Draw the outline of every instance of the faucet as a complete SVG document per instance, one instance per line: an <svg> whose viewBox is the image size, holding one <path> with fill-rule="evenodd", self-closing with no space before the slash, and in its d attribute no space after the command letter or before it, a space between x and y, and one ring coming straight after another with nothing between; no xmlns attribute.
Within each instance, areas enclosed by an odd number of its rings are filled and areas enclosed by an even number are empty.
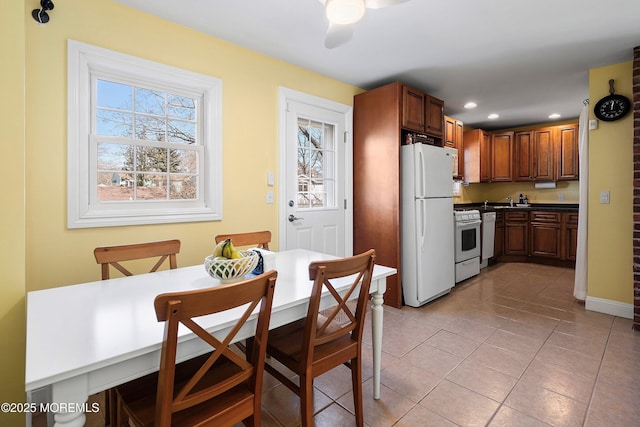
<svg viewBox="0 0 640 427"><path fill-rule="evenodd" d="M484 203L484 208L486 211L487 207L488 200L485 200Z"/></svg>
<svg viewBox="0 0 640 427"><path fill-rule="evenodd" d="M513 198L511 196L507 196L506 198L509 202L510 203L510 207L513 207Z"/></svg>

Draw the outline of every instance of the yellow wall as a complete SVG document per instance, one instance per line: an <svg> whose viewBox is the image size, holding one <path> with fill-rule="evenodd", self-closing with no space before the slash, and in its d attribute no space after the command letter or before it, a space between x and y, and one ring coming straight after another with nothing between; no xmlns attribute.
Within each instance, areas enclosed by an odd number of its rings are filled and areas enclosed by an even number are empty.
<svg viewBox="0 0 640 427"><path fill-rule="evenodd" d="M2 58L2 70L0 74L0 90L3 100L0 104L2 163L0 170L0 180L3 184L0 204L2 210L0 224L0 307L0 340L2 347L0 354L0 402L24 402L25 312L25 207L24 200L25 182L24 177L25 169L24 152L25 148L24 121L25 27L23 2L12 0L2 0L0 18L0 58ZM0 412L0 426L22 425L22 414L6 414Z"/></svg>
<svg viewBox="0 0 640 427"><path fill-rule="evenodd" d="M589 193L588 296L626 303L633 304L633 250L632 246L633 222L633 113L616 122L599 122L599 128L589 132L589 158L590 162ZM609 79L615 79L615 92L632 99L632 61L590 70L590 118L594 119L593 108L598 100L609 94ZM610 190L610 204L599 204L599 193L604 190Z"/></svg>
<svg viewBox="0 0 640 427"><path fill-rule="evenodd" d="M520 193L527 195L530 203L545 203L568 204L575 204L579 203L579 181L562 181L557 183L556 189L536 189L533 182L503 183L480 183L470 184L466 187L462 186L461 197L454 197L454 203L474 203L487 201L492 202L507 203L506 196L511 196L516 203Z"/></svg>

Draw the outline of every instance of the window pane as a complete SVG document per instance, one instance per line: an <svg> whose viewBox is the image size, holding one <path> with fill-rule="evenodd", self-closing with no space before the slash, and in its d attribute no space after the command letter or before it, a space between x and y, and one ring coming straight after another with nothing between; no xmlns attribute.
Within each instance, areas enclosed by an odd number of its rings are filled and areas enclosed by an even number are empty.
<svg viewBox="0 0 640 427"><path fill-rule="evenodd" d="M177 199L181 200L196 199L197 197L197 180L195 176L182 175L170 174L170 199Z"/></svg>
<svg viewBox="0 0 640 427"><path fill-rule="evenodd" d="M194 99L186 97L167 94L167 116L171 118L176 118L190 120L195 120L195 103Z"/></svg>
<svg viewBox="0 0 640 427"><path fill-rule="evenodd" d="M167 149L154 147L137 147L136 152L136 170L140 172L167 172Z"/></svg>
<svg viewBox="0 0 640 427"><path fill-rule="evenodd" d="M160 116L165 116L165 93L148 89L136 87L135 90L135 111L138 113L143 113L152 114Z"/></svg>
<svg viewBox="0 0 640 427"><path fill-rule="evenodd" d="M132 200L134 196L133 182L128 175L115 172L98 172L98 187L97 196L99 201L113 201Z"/></svg>
<svg viewBox="0 0 640 427"><path fill-rule="evenodd" d="M97 97L96 104L98 107L102 107L130 111L132 110L132 86L103 80L97 80Z"/></svg>
<svg viewBox="0 0 640 427"><path fill-rule="evenodd" d="M168 120L167 127L168 141L171 142L191 144L194 144L196 140L195 136L196 130L195 123L175 120Z"/></svg>
<svg viewBox="0 0 640 427"><path fill-rule="evenodd" d="M119 136L127 138L132 138L133 133L132 128L133 121L131 113L127 113L107 110L98 109L96 113L96 131L98 135L105 136Z"/></svg>
<svg viewBox="0 0 640 427"><path fill-rule="evenodd" d="M170 171L176 173L174 172L182 173L197 174L198 170L198 154L196 151L186 150L171 150L170 155L170 163L171 161Z"/></svg>
<svg viewBox="0 0 640 427"><path fill-rule="evenodd" d="M165 121L164 119L148 116L136 115L136 138L148 141L165 141Z"/></svg>
<svg viewBox="0 0 640 427"><path fill-rule="evenodd" d="M111 170L116 171L121 170L127 163L128 156L130 156L131 146L119 144L103 143L98 143L98 147L97 166L99 170Z"/></svg>
<svg viewBox="0 0 640 427"><path fill-rule="evenodd" d="M137 174L136 200L167 200L167 175L163 174L157 174L144 173L140 174Z"/></svg>

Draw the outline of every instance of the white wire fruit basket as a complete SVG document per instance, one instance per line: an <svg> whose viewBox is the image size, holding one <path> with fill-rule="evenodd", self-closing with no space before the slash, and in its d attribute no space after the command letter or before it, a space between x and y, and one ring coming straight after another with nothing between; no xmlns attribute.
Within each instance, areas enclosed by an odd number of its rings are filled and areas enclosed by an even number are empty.
<svg viewBox="0 0 640 427"><path fill-rule="evenodd" d="M251 273L256 267L259 260L259 255L254 251L246 251L240 250L241 258L229 259L210 255L205 258L204 266L209 275L220 280L222 284L238 282L243 280L247 274Z"/></svg>

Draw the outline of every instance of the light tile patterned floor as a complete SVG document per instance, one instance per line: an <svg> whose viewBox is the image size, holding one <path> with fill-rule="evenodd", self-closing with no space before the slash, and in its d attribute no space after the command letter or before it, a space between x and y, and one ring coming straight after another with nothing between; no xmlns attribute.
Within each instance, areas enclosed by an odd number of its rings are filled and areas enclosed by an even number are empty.
<svg viewBox="0 0 640 427"><path fill-rule="evenodd" d="M420 308L403 307L401 310L385 307L381 399L372 400L372 390L369 323L366 328L363 375L365 422L369 427L462 426L537 426L640 427L640 333L631 330L632 320L586 311L583 304L573 299L573 270L532 264L504 263L482 270L480 275L459 284L449 295ZM315 425L335 427L355 425L349 372L346 367L340 367L318 378L315 383ZM299 426L298 398L266 374L263 405L263 426ZM100 420L87 420L92 425L100 425Z"/></svg>

